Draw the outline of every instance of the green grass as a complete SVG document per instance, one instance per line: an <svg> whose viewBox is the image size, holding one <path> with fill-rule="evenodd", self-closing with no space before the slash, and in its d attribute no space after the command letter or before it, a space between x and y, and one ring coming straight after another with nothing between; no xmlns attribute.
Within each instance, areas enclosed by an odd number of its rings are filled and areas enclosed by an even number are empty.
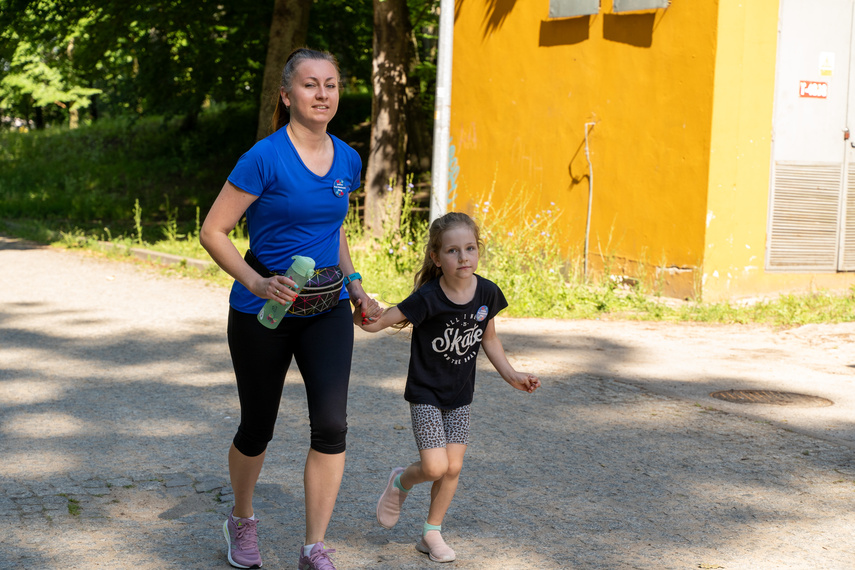
<svg viewBox="0 0 855 570"><path fill-rule="evenodd" d="M254 140L254 119L252 109L231 108L214 110L202 115L197 130L184 132L177 122L154 118L131 122L127 120L103 120L79 129L58 128L26 133L0 131L0 219L44 221L49 227L64 230L79 228L91 233L119 235L133 232L134 207L138 202L144 213L142 227L147 240L155 242L168 220L184 220L183 227L174 228L177 234L191 226L197 206L210 204L219 191L235 160Z"/></svg>
<svg viewBox="0 0 855 570"><path fill-rule="evenodd" d="M64 493L57 495L67 499L67 509L69 514L73 516L79 516L81 511L81 507L79 503L79 500L69 496Z"/></svg>
<svg viewBox="0 0 855 570"><path fill-rule="evenodd" d="M788 294L747 304L729 302L709 303L690 303L675 311L678 319L688 321L727 323L757 323L775 326L798 326L808 324L848 322L855 320L855 286L844 292L819 291L801 294Z"/></svg>
<svg viewBox="0 0 855 570"><path fill-rule="evenodd" d="M183 132L177 123L156 119L136 121L104 121L73 131L62 129L28 133L0 132L0 233L64 247L94 251L116 260L136 260L130 256L130 247L140 247L194 259L211 260L198 241L200 220L219 191L237 157L251 145L254 135L254 109L213 109L201 117L196 131ZM500 284L509 302L506 316L573 319L631 319L729 323L760 323L778 327L855 320L855 288L837 293L825 291L780 296L752 303L667 302L641 280L632 285L608 275L608 268L600 278L585 276L580 252L567 253L553 236L563 213L553 205L532 215L521 190L518 199L496 210L488 194L476 203L474 215L481 228L485 246L478 273ZM411 292L413 275L422 261L427 225L425 215L414 209L416 205L409 183L403 197L402 224L386 226L381 237L366 236L353 208L345 225L354 265L364 277L364 288L388 304L398 303ZM165 267L163 271L228 285L231 280L215 266L205 272L181 265ZM244 226L239 226L231 236L241 253L248 247ZM119 246L108 251L99 246L103 240Z"/></svg>
<svg viewBox="0 0 855 570"><path fill-rule="evenodd" d="M509 302L505 316L544 318L654 320L738 324L754 323L780 327L819 323L847 322L855 320L855 287L841 293L823 291L801 294L789 294L750 303L728 302L669 302L641 285L626 286L609 279L587 282L581 277L580 261L568 264L551 247L546 230L533 236L538 226L522 225L503 227L504 238L498 232L499 225L488 226L486 251L480 262L479 273L500 284ZM416 219L407 232L389 232L381 238L370 238L363 233L359 224L351 218L346 225L354 265L363 275L365 289L387 304L396 304L411 292L414 272L421 260L426 222ZM141 263L129 255L130 248L139 247L194 259L211 260L193 232L179 238L139 242L132 236L113 238L111 242L122 247L104 252L97 239L82 230L58 231L42 223L11 223L0 219L0 232L62 247L96 251L117 261L130 260ZM214 265L207 271L173 265L161 268L164 272L208 280L227 287L232 280ZM245 233L239 228L230 236L241 253L249 246Z"/></svg>

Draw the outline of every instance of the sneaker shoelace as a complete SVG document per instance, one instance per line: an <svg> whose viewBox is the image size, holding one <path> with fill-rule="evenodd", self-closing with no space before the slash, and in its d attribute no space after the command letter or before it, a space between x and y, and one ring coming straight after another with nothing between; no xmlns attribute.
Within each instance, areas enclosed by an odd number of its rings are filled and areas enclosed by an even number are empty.
<svg viewBox="0 0 855 570"><path fill-rule="evenodd" d="M315 570L336 570L329 556L330 553L334 553L336 549L326 549L320 550L320 549L309 556L309 560Z"/></svg>
<svg viewBox="0 0 855 570"><path fill-rule="evenodd" d="M249 521L242 524L236 524L235 543L236 548L242 551L254 549L257 544L257 531L256 524L251 524Z"/></svg>

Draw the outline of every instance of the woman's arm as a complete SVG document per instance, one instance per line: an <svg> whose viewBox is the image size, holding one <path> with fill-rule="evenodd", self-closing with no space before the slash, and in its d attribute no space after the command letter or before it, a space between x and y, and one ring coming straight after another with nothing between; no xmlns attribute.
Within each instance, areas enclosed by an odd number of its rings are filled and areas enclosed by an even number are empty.
<svg viewBox="0 0 855 570"><path fill-rule="evenodd" d="M372 320L377 319L383 311L378 302L365 293L361 279L352 281L347 286L347 290L354 305L362 308L360 312L365 313L365 318ZM356 272L349 251L349 247L345 230L343 226L340 230L340 243L339 264L345 277Z"/></svg>
<svg viewBox="0 0 855 570"><path fill-rule="evenodd" d="M292 301L295 295L291 287L296 285L293 281L283 276L264 278L248 265L230 239L229 234L234 228L249 206L255 201L257 197L236 187L227 181L212 206L200 230L200 242L219 266L227 273L258 297L277 300L281 302Z"/></svg>
<svg viewBox="0 0 855 570"><path fill-rule="evenodd" d="M493 319L489 319L485 332L482 338L482 346L486 355L503 379L513 387L523 391L532 392L540 386L540 381L536 376L528 373L518 372L513 368L507 359L506 354L495 330L495 325Z"/></svg>

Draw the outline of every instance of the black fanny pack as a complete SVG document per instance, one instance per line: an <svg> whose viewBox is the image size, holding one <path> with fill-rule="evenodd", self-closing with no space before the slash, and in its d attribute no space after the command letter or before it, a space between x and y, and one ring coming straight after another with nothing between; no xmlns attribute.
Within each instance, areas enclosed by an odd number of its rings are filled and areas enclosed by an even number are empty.
<svg viewBox="0 0 855 570"><path fill-rule="evenodd" d="M340 267L336 265L322 268L316 268L312 276L303 288L287 312L297 316L308 316L318 314L330 310L338 304L341 289L343 285L344 277ZM258 260L251 251L247 250L244 259L254 270L264 277L271 277L277 273L272 272Z"/></svg>

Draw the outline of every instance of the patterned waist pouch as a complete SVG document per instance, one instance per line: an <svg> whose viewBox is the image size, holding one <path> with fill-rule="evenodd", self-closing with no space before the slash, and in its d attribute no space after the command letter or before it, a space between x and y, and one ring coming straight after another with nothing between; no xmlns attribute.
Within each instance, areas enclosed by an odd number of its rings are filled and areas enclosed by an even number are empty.
<svg viewBox="0 0 855 570"><path fill-rule="evenodd" d="M343 273L339 265L321 268L317 268L287 312L297 316L310 316L325 312L335 307L338 303L344 279ZM264 277L270 277L276 274L261 263L250 250L247 250L244 259L254 270Z"/></svg>

